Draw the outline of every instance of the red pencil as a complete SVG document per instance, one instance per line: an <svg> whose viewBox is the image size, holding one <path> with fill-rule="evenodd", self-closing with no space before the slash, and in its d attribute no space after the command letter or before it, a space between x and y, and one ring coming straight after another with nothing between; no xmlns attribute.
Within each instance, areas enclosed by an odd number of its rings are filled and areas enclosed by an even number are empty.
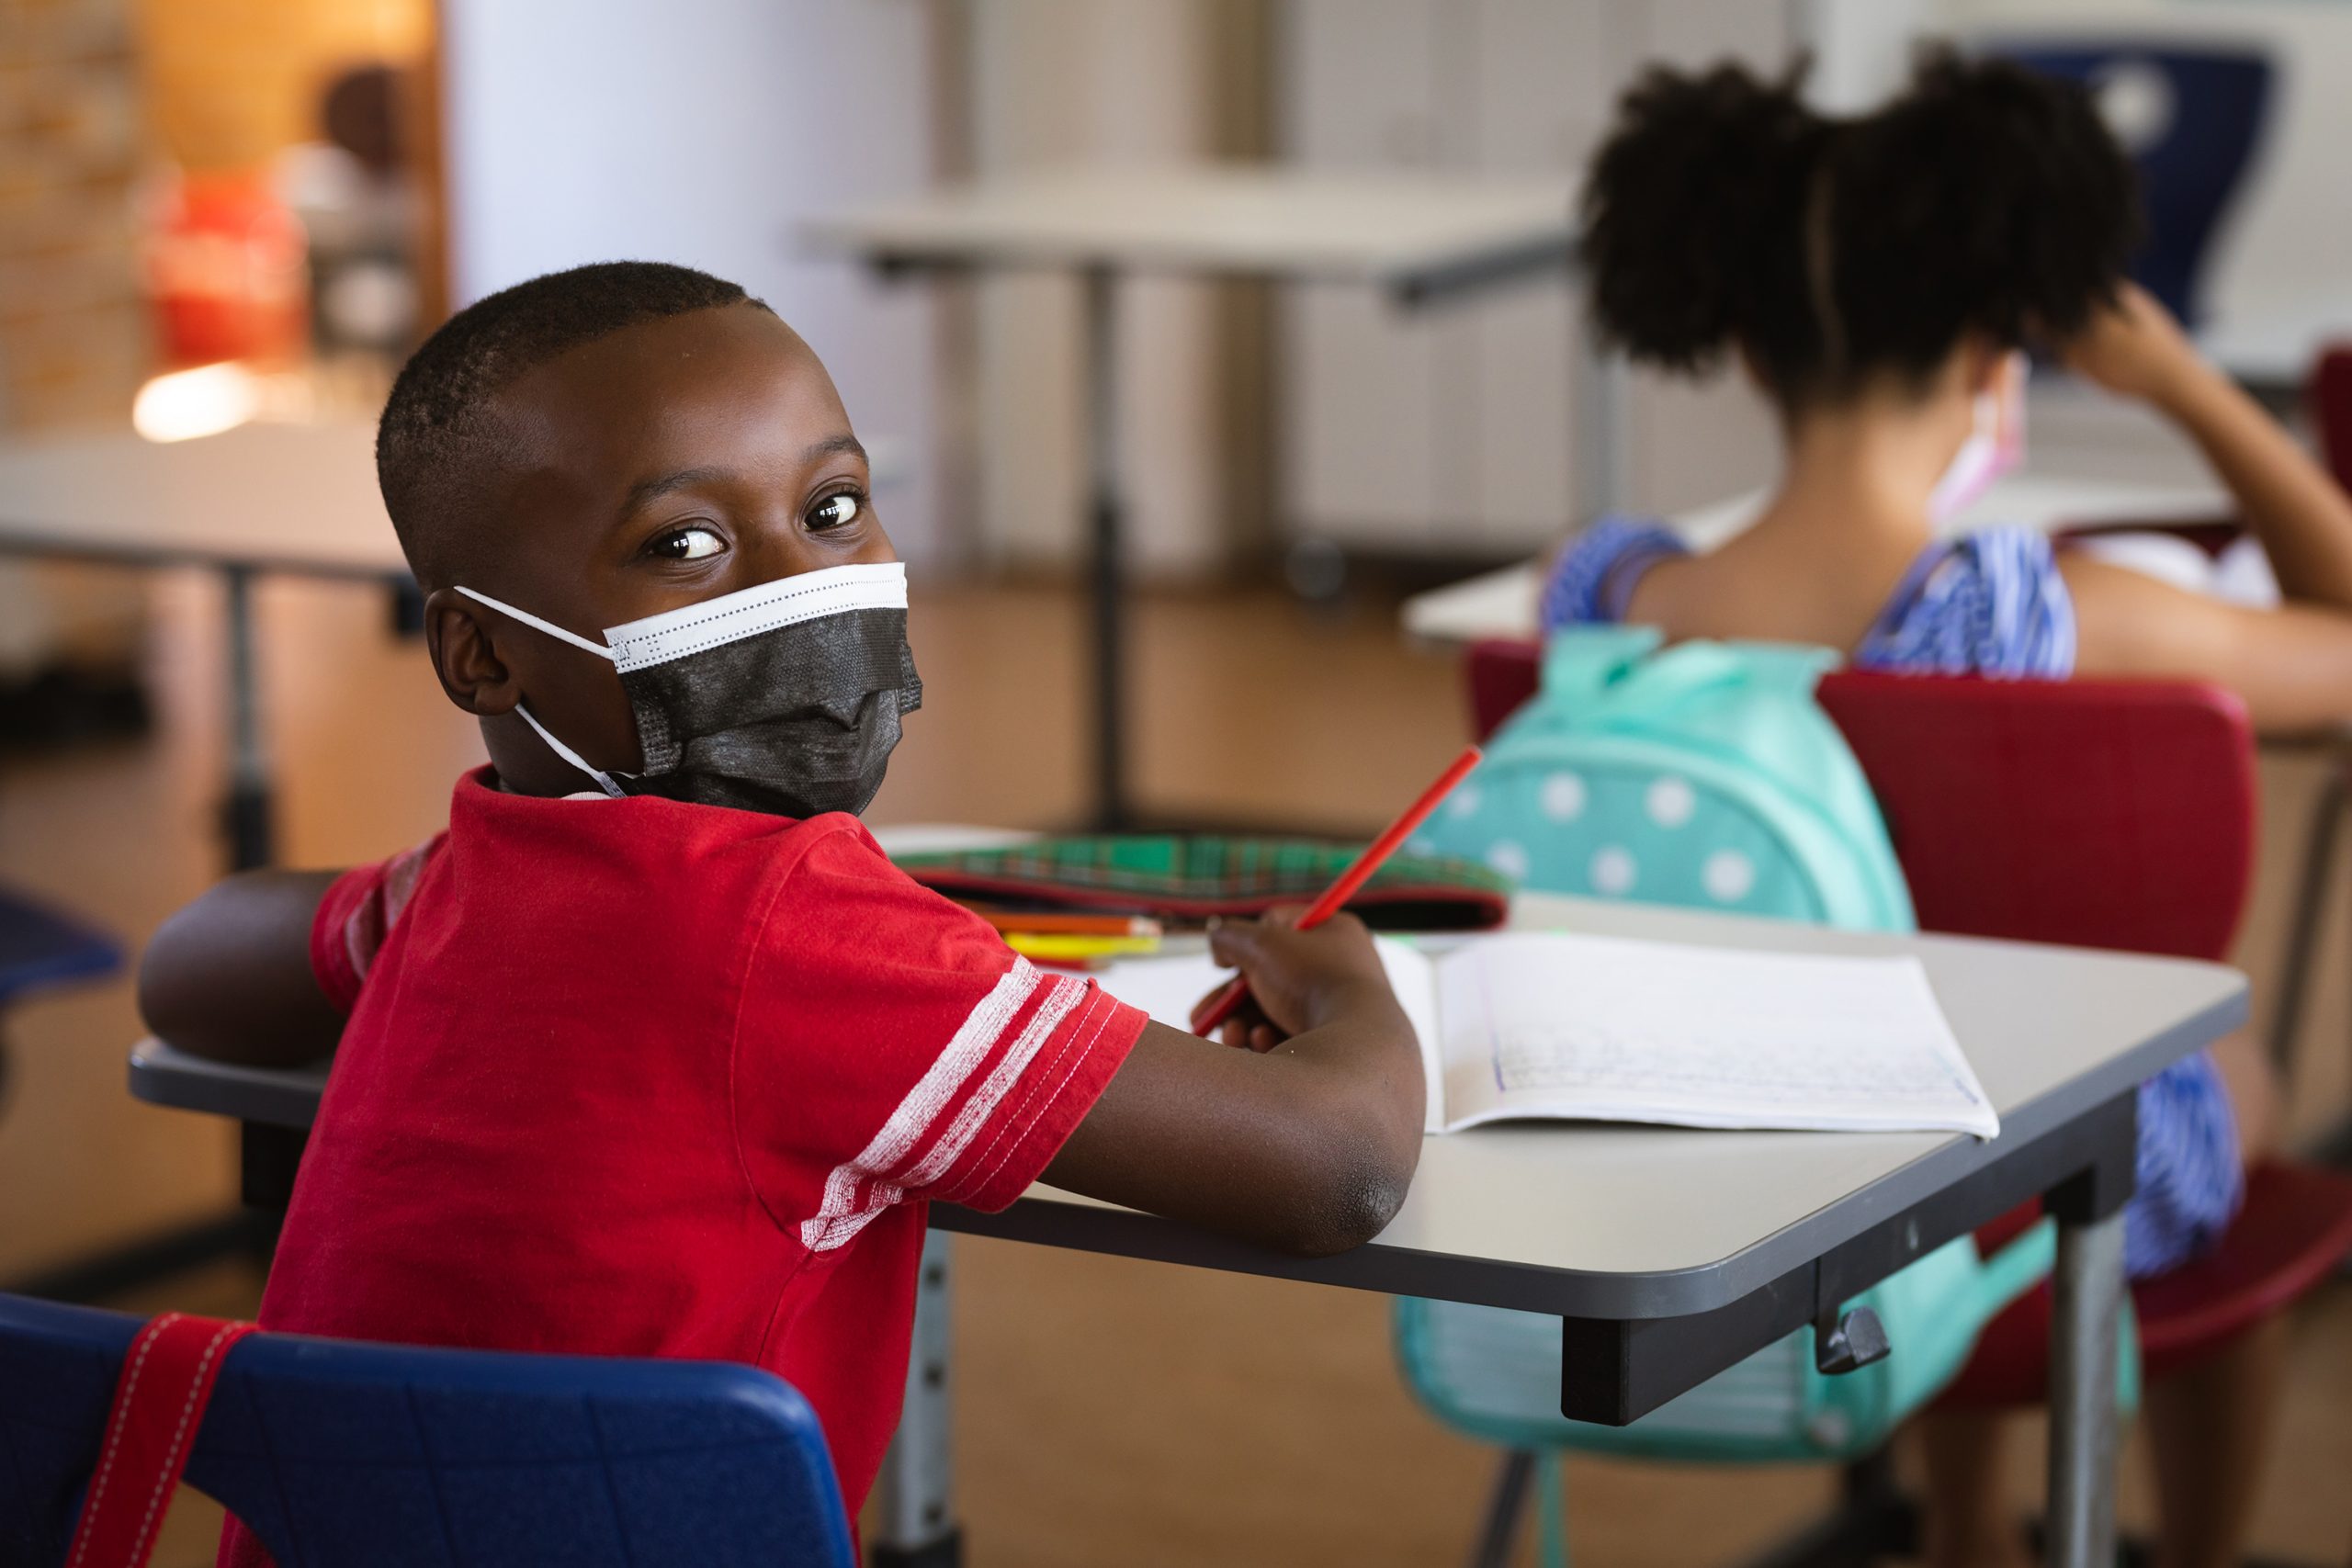
<svg viewBox="0 0 2352 1568"><path fill-rule="evenodd" d="M1304 931L1318 926L1339 912L1364 882L1396 851L1482 759L1481 748L1472 744L1366 850L1305 913L1295 928ZM1193 1032L1209 1037L1230 1018L1250 994L1245 977L1238 975L1194 1010L1193 1017Z"/></svg>

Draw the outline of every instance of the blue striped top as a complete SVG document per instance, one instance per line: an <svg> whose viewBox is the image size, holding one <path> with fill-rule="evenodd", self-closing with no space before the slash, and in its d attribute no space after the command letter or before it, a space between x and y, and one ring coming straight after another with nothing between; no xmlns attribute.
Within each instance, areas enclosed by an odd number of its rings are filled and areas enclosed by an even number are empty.
<svg viewBox="0 0 2352 1568"><path fill-rule="evenodd" d="M1973 673L2009 678L2064 679L2074 671L2077 644L2074 606L2047 536L2031 529L1992 528L1931 544L1914 563L1850 656L1856 667L1896 672ZM2170 1271L2210 1247L2225 1230L2244 1198L2243 1163L2227 1092L2210 1055L2200 1052L2144 1084L2139 1097L2135 1196L2125 1211L2126 1269L2134 1280ZM1544 628L1621 620L1643 573L1658 562L1690 553L1675 533L1657 522L1610 516L1594 524L1563 548L1544 584L1540 609Z"/></svg>

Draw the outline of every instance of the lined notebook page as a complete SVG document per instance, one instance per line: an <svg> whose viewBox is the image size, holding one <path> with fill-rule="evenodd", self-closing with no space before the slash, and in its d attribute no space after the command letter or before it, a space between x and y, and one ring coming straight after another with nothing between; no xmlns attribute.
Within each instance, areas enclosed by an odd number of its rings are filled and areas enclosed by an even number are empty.
<svg viewBox="0 0 2352 1568"><path fill-rule="evenodd" d="M1559 933L1511 933L1449 939L1428 954L1391 937L1378 941L1383 962L1422 1046L1431 1133L1512 1118L1592 1119L1711 1127L1886 1131L1950 1130L1994 1136L1999 1123L1915 958L1771 953ZM1106 991L1182 1030L1193 1004L1230 976L1204 952L1124 960L1098 974Z"/></svg>
<svg viewBox="0 0 2352 1568"><path fill-rule="evenodd" d="M1507 934L1470 940L1436 960L1440 1052L1448 1130L1509 1117L1572 1117L1713 1127L1872 1130L1951 1130L1995 1136L1998 1119L1951 1032L1917 958L1768 953L1568 934Z"/></svg>

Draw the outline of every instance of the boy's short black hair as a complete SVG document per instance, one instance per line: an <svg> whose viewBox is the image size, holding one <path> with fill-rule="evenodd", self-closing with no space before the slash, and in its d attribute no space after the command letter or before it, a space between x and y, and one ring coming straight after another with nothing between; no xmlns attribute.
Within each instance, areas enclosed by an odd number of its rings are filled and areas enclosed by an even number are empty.
<svg viewBox="0 0 2352 1568"><path fill-rule="evenodd" d="M379 422L376 450L379 488L412 570L426 590L450 585L462 571L482 523L472 513L489 471L504 453L503 436L487 412L495 394L528 371L574 348L645 321L741 303L769 309L738 285L692 268L663 263L627 261L588 265L536 277L488 296L452 316L418 348L397 376Z"/></svg>

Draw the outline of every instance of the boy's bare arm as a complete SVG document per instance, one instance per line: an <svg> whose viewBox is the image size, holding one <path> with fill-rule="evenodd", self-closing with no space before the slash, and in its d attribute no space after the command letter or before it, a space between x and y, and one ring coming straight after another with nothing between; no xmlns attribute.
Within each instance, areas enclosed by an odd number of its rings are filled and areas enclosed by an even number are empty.
<svg viewBox="0 0 2352 1568"><path fill-rule="evenodd" d="M1424 1081L1418 1046L1363 926L1350 916L1302 933L1276 921L1226 927L1211 938L1219 960L1238 965L1250 981L1254 1003L1228 1027L1228 1039L1251 1039L1265 1051L1237 1049L1156 1023L1148 1026L1114 1078L1046 1170L1046 1179L1069 1190L1173 1217L1294 1253L1321 1256L1360 1245L1380 1233L1400 1204L1416 1166L1422 1136Z"/></svg>
<svg viewBox="0 0 2352 1568"><path fill-rule="evenodd" d="M169 1043L213 1059L255 1066L292 1066L333 1054L345 1020L319 987L310 956L310 937L319 903L339 873L266 870L243 874L216 886L167 919L146 947L138 970L139 1007L148 1028Z"/></svg>

